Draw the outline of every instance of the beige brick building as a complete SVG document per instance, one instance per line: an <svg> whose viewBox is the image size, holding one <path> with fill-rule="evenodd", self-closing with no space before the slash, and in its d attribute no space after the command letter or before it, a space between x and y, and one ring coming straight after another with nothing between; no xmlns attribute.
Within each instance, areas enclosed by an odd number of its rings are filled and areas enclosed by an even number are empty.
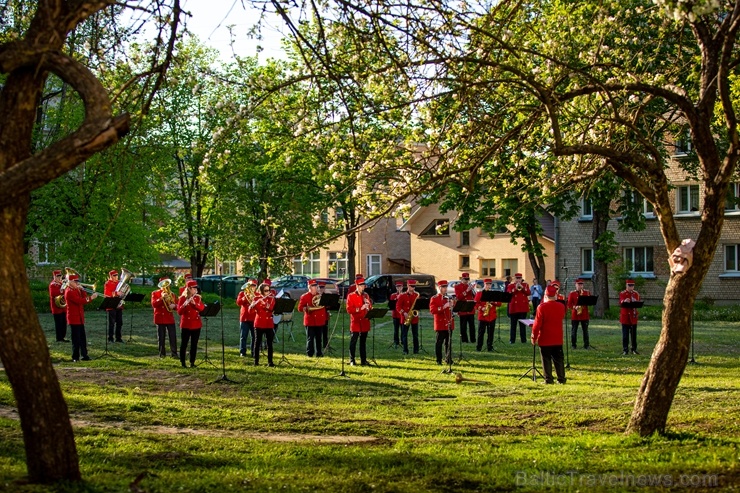
<svg viewBox="0 0 740 493"><path fill-rule="evenodd" d="M453 229L457 213L453 211L442 214L437 206L417 207L411 216L400 229L411 233L411 273L433 274L437 279L458 280L463 272L468 272L473 279L490 277L503 280L506 276L521 272L529 283L534 276L527 255L522 251L521 246L511 243L509 234L504 232L491 235L479 228L458 232ZM539 239L546 252L546 276L552 278L555 266L555 249L552 217L545 220L545 235Z"/></svg>
<svg viewBox="0 0 740 493"><path fill-rule="evenodd" d="M638 232L620 232L617 227L619 218L613 218L609 223L609 229L615 232L623 265L631 267L631 276L645 279L639 293L648 304L657 304L662 300L669 277L668 255L660 231L658 222L649 203L640 197L643 202L643 211L647 224L646 230ZM740 206L728 199L722 235L711 266L697 299L710 299L720 304L736 303L740 298ZM559 223L557 229L558 267L567 266L570 279L581 277L589 279L593 276L593 246L591 242L592 220L590 204L582 201L581 215L573 220ZM667 170L669 179L674 186L670 193L680 237L696 240L700 226L700 205L704 196L704 187L677 166ZM740 183L734 183L732 191L735 197L740 197ZM618 296L610 282L610 299L615 300ZM673 159L681 159L681 154L677 154ZM586 288L591 289L587 281Z"/></svg>

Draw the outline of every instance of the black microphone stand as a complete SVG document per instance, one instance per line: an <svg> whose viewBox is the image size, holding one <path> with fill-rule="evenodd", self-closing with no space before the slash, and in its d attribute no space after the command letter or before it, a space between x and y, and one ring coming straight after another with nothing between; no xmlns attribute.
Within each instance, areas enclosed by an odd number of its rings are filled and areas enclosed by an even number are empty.
<svg viewBox="0 0 740 493"><path fill-rule="evenodd" d="M109 308L116 309L122 299L118 297L105 297L101 303L96 310L105 310ZM105 346L104 351L97 359L107 356L113 357L113 355L109 352L108 347L108 332L109 316L107 311L105 311L105 327L104 332Z"/></svg>

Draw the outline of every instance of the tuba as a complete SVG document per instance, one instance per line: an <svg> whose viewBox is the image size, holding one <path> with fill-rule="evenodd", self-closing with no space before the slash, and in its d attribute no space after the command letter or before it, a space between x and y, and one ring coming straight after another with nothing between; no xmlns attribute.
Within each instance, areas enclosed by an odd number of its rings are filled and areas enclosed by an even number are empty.
<svg viewBox="0 0 740 493"><path fill-rule="evenodd" d="M124 268L121 268L121 274L117 285L115 291L119 293L121 300L117 308L121 308L125 304L124 299L129 293L131 288L130 289L129 283L133 276L132 272Z"/></svg>
<svg viewBox="0 0 740 493"><path fill-rule="evenodd" d="M176 301L174 295L170 289L172 282L169 278L159 282L158 285L162 293L161 298L164 304L166 310L171 313L175 310L170 308L170 304L176 304Z"/></svg>

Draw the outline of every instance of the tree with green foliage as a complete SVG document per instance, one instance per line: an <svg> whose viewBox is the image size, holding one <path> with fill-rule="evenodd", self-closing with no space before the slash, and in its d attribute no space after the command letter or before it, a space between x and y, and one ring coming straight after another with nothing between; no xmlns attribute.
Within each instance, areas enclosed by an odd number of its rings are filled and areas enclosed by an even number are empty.
<svg viewBox="0 0 740 493"><path fill-rule="evenodd" d="M691 308L716 250L722 229L725 199L738 159L737 109L731 88L738 52L736 39L740 18L739 2L660 0L657 6L644 0L595 2L554 1L531 3L512 2L447 4L410 1L400 4L382 1L334 2L307 5L296 2L271 2L294 34L316 79L338 83L358 101L369 79L403 86L382 104L365 104L362 114L376 115L389 108L412 107L420 142L428 142L434 168L421 165L414 186L442 185L453 174L460 183L473 182L482 176L496 177L507 192L536 188L543 203L579 186L584 189L608 170L652 203L668 255L681 243L669 194L671 186L666 173L667 156L680 128L688 129L696 156L695 169L705 191L693 265L686 273L671 274L664 297L663 330L636 398L628 430L643 435L664 431L674 396L686 364L689 345ZM521 149L531 155L548 156L537 169L526 156L518 158L506 149ZM410 87L414 97L404 99Z"/></svg>
<svg viewBox="0 0 740 493"><path fill-rule="evenodd" d="M110 94L113 89L100 83L106 78L96 68L110 66L114 60L126 64L120 52L126 38L134 33L121 22L124 6L111 1L59 0L24 1L10 0L0 5L0 121L5 122L0 127L0 237L4 246L0 251L0 272L9 282L0 284L0 338L7 343L0 345L0 359L13 389L23 432L29 479L34 482L80 479L78 458L68 411L50 358L46 340L33 307L24 260L24 237L32 192L67 173L120 140L130 128L130 115L115 116ZM179 1L152 0L137 5L139 15L153 27L156 40L149 51L147 72L138 76L141 90L137 94L140 111L145 112L152 91L160 84L169 62L180 13ZM34 134L40 101L51 73L79 95L84 111L75 112L80 124L52 142L34 146ZM78 33L84 33L86 52L83 56L67 43L75 39ZM80 238L76 245L84 246ZM135 26L135 19L127 18ZM75 201L77 194L68 198Z"/></svg>

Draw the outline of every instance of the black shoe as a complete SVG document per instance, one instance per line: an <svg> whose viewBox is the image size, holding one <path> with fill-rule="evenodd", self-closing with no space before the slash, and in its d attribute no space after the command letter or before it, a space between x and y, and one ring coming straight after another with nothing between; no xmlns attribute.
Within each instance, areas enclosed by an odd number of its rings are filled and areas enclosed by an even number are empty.
<svg viewBox="0 0 740 493"><path fill-rule="evenodd" d="M73 357L72 362L79 362L79 359L74 359Z"/></svg>
<svg viewBox="0 0 740 493"><path fill-rule="evenodd" d="M318 358L323 357L323 353L317 353L316 356Z"/></svg>
<svg viewBox="0 0 740 493"><path fill-rule="evenodd" d="M354 360L350 360L349 365L352 366L357 366L356 362Z"/></svg>
<svg viewBox="0 0 740 493"><path fill-rule="evenodd" d="M65 339L59 339L55 342L69 342L69 340Z"/></svg>
<svg viewBox="0 0 740 493"><path fill-rule="evenodd" d="M479 352L483 351L482 350L482 348L480 347L476 347L476 351Z"/></svg>
<svg viewBox="0 0 740 493"><path fill-rule="evenodd" d="M636 350L632 350L631 353L635 355L639 355L640 353Z"/></svg>
<svg viewBox="0 0 740 493"><path fill-rule="evenodd" d="M362 361L361 364L361 366L370 366L369 362L367 361Z"/></svg>
<svg viewBox="0 0 740 493"><path fill-rule="evenodd" d="M121 339L118 339L114 342L119 343L123 343L125 342Z"/></svg>
<svg viewBox="0 0 740 493"><path fill-rule="evenodd" d="M186 364L183 362L181 362L181 366L184 368L187 368Z"/></svg>
<svg viewBox="0 0 740 493"><path fill-rule="evenodd" d="M493 352L493 347L488 347L487 350L487 352Z"/></svg>
<svg viewBox="0 0 740 493"><path fill-rule="evenodd" d="M404 355L408 355L409 353L409 351L408 350L404 350L403 353Z"/></svg>
<svg viewBox="0 0 740 493"><path fill-rule="evenodd" d="M240 353L240 355L238 356L243 357L247 357L247 354L245 353Z"/></svg>
<svg viewBox="0 0 740 493"><path fill-rule="evenodd" d="M589 350L594 349L590 346L584 346L583 349L585 350Z"/></svg>
<svg viewBox="0 0 740 493"><path fill-rule="evenodd" d="M271 367L275 367L275 364L271 362L266 366Z"/></svg>
<svg viewBox="0 0 740 493"><path fill-rule="evenodd" d="M108 338L108 342L113 343L114 341L114 339L112 338Z"/></svg>
<svg viewBox="0 0 740 493"><path fill-rule="evenodd" d="M442 365L442 361L438 360L437 362L438 363L436 364L441 366Z"/></svg>
<svg viewBox="0 0 740 493"><path fill-rule="evenodd" d="M84 356L80 359L83 361L91 361L91 358L88 356Z"/></svg>
<svg viewBox="0 0 740 493"><path fill-rule="evenodd" d="M510 341L510 344L513 345L515 344L515 341Z"/></svg>
<svg viewBox="0 0 740 493"><path fill-rule="evenodd" d="M190 363L189 367L191 368L195 368L195 364L194 363Z"/></svg>
<svg viewBox="0 0 740 493"><path fill-rule="evenodd" d="M622 355L628 355L628 351L624 350L622 353Z"/></svg>
<svg viewBox="0 0 740 493"><path fill-rule="evenodd" d="M171 358L175 359L179 359L179 355L175 353L173 353L172 355L171 353Z"/></svg>

